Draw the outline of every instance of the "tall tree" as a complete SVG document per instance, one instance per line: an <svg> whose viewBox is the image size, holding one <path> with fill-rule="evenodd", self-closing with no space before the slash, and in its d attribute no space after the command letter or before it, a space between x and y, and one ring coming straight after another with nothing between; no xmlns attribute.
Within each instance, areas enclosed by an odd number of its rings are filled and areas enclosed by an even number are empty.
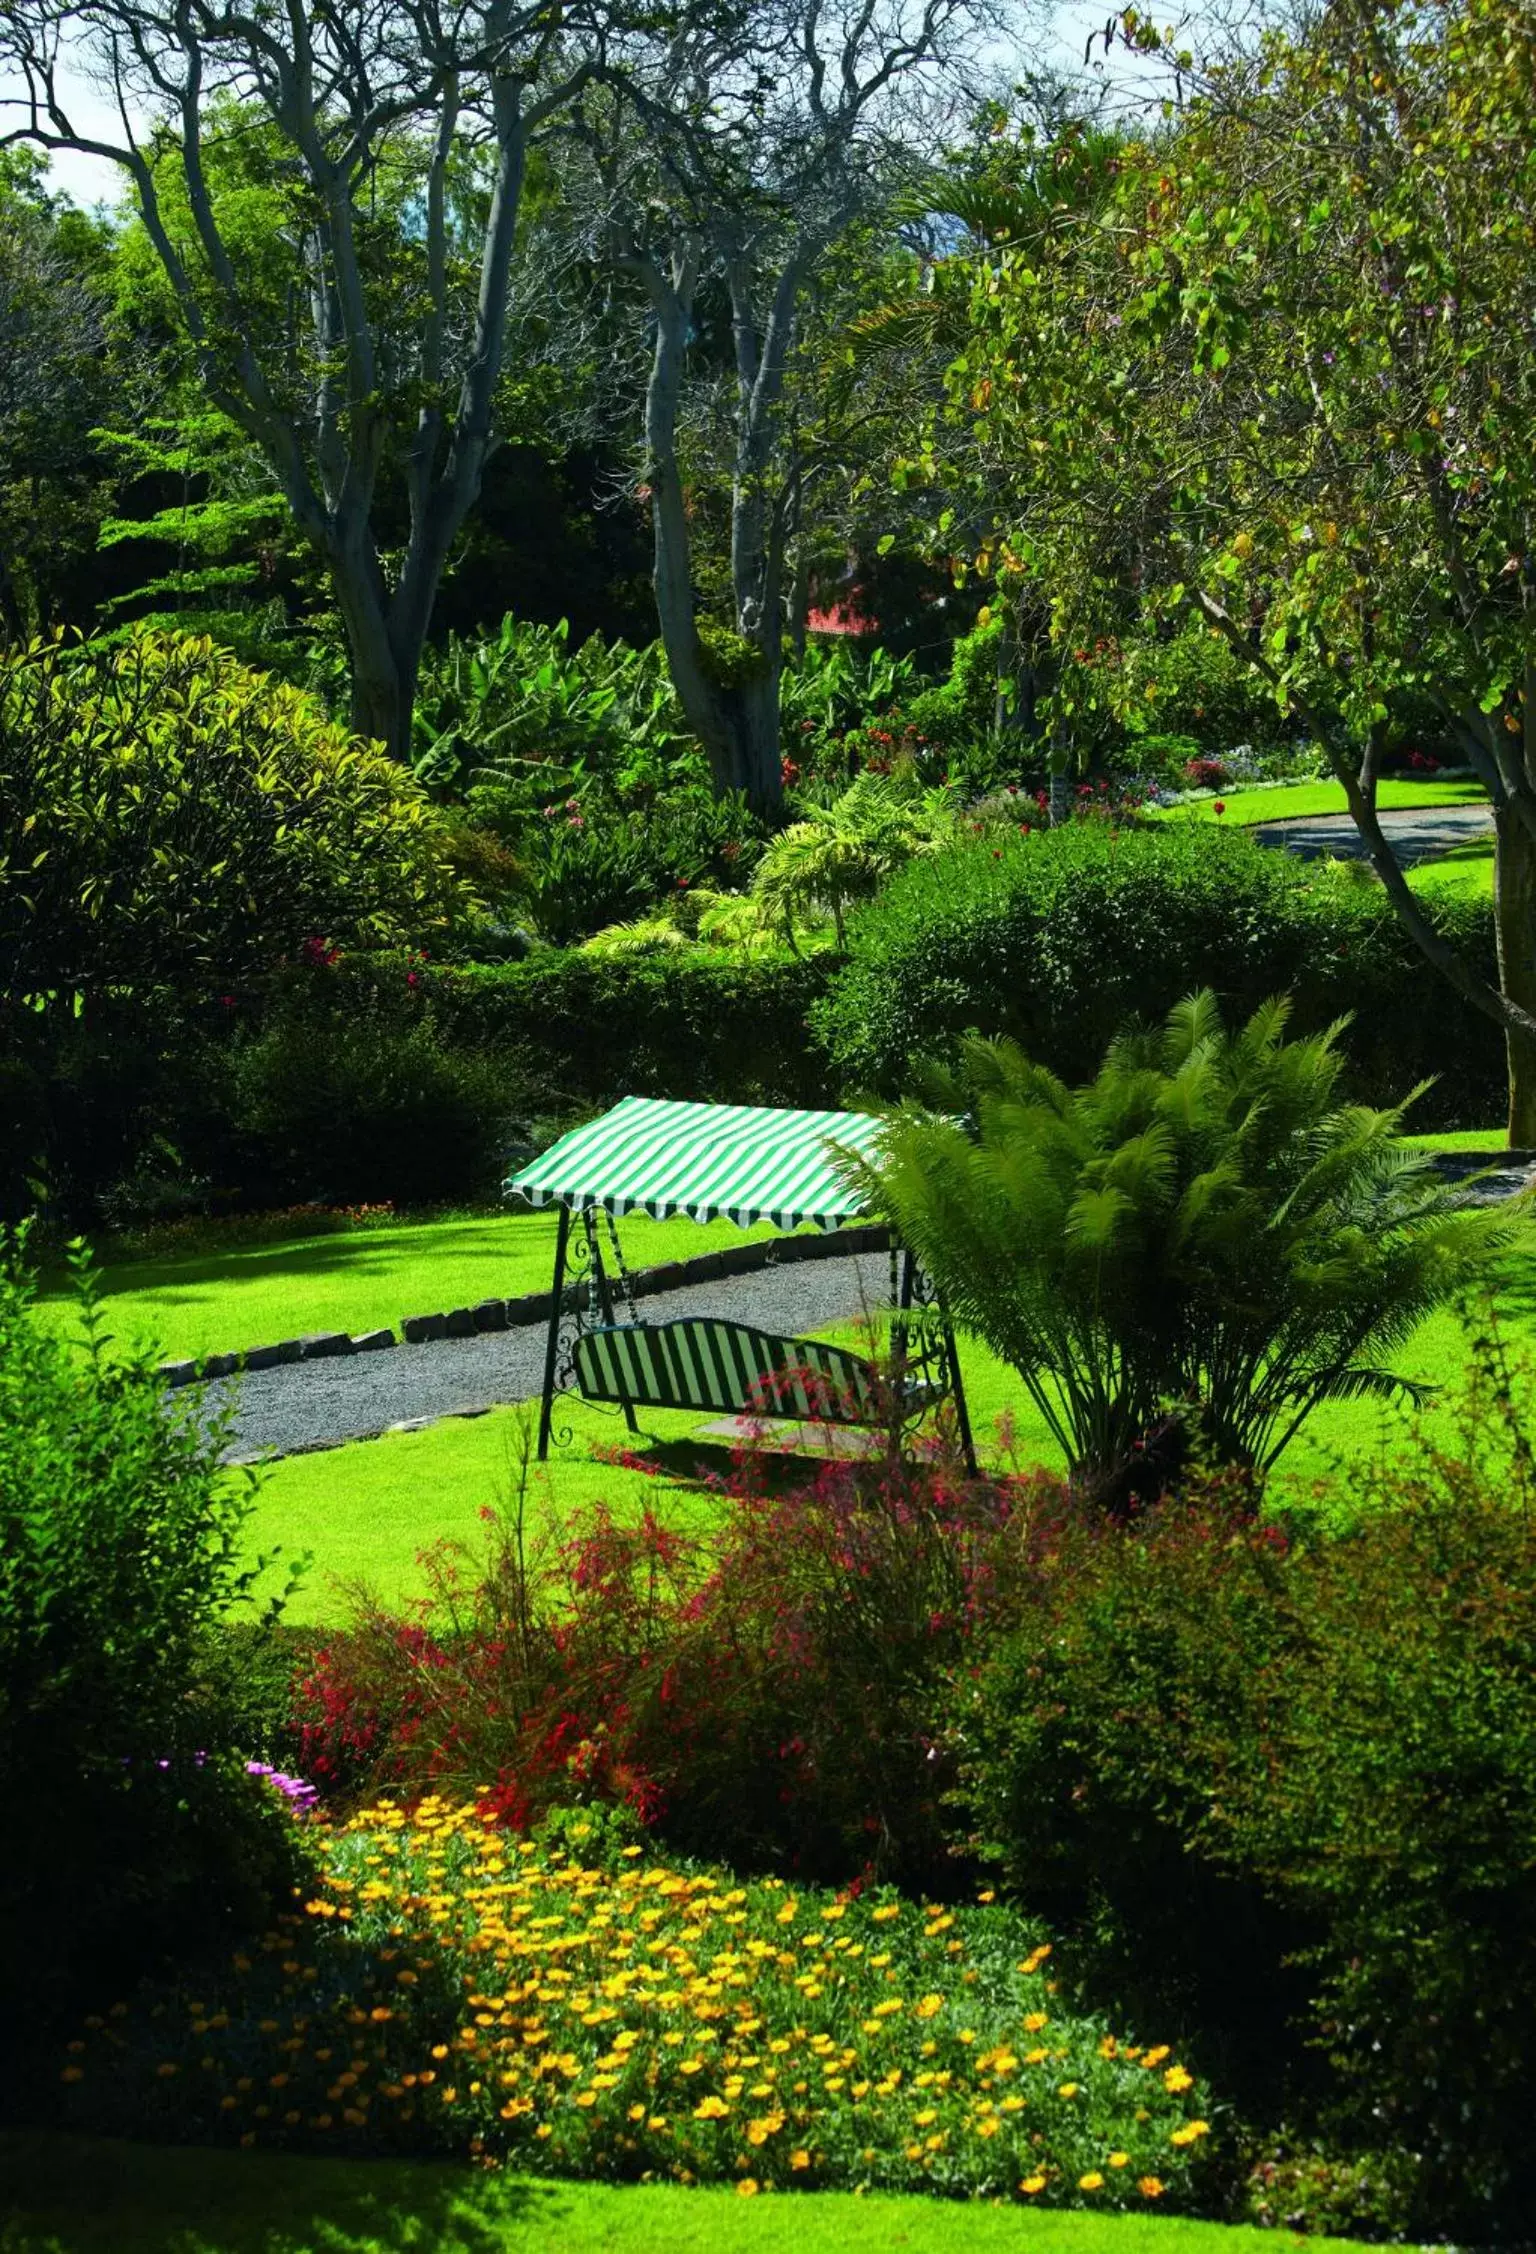
<svg viewBox="0 0 1536 2254"><path fill-rule="evenodd" d="M1193 611L1269 685L1280 708L1322 744L1393 907L1430 962L1506 1035L1512 1140L1536 1143L1536 360L1536 152L1528 127L1536 90L1536 9L1531 0L1337 0L1298 37L1274 33L1196 81L1196 98L1124 156L1114 205L1045 260L1004 250L975 273L972 337L951 378L951 401L983 455L1012 478L990 560L1049 587L1058 632L1080 642L1138 615ZM1405 875L1376 815L1379 734L1392 699L1407 690L1434 700L1491 793L1496 823L1499 984L1487 985L1446 941Z"/></svg>
<svg viewBox="0 0 1536 2254"><path fill-rule="evenodd" d="M794 373L810 301L837 243L856 221L877 211L930 160L968 85L968 49L983 20L979 0L904 0L879 11L866 0L830 9L820 0L767 0L720 21L703 19L629 57L600 127L587 114L612 258L638 283L654 334L644 413L644 470L654 530L654 580L659 624L681 703L710 760L716 786L770 809L782 800L778 713L791 549L804 497L808 455L794 408ZM685 437L688 391L709 377L697 344L710 296L722 303L729 335L729 625L723 635L701 631Z"/></svg>
<svg viewBox="0 0 1536 2254"><path fill-rule="evenodd" d="M37 633L55 622L55 581L61 566L91 547L105 504L106 467L90 435L106 408L110 384L106 300L96 271L102 247L90 224L51 199L30 152L0 152L0 625L15 638Z"/></svg>
<svg viewBox="0 0 1536 2254"><path fill-rule="evenodd" d="M386 1L381 7L312 8L293 0L262 8L200 0L15 0L0 15L0 75L22 88L2 105L8 142L95 154L121 166L209 400L261 450L299 527L325 562L349 645L354 725L405 756L417 673L437 587L495 445L519 217L530 150L589 77L605 36L601 0ZM285 209L283 229L247 232L214 191L213 176L241 141L257 149ZM115 135L95 130L76 114L62 60L109 86L121 121ZM376 199L410 207L412 258L376 256ZM404 490L407 520L398 537L381 512L389 482Z"/></svg>

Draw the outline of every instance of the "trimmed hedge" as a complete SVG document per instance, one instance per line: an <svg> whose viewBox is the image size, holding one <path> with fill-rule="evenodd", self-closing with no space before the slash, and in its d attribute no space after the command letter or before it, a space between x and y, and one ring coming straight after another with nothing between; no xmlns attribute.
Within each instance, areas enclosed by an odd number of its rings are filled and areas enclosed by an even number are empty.
<svg viewBox="0 0 1536 2254"><path fill-rule="evenodd" d="M1411 943L1379 888L1364 872L1305 862L1213 826L1122 829L1086 822L1055 831L968 842L906 868L851 923L849 957L811 1021L841 1087L896 1094L917 1059L943 1054L966 1029L1017 1038L1032 1056L1074 1081L1089 1076L1111 1035L1130 1017L1157 1019L1182 995L1208 985L1238 1014L1280 990L1294 993L1299 1031L1354 1013L1343 1044L1351 1064L1351 1094L1376 1103L1398 1101L1418 1080L1439 1077L1414 1117L1424 1125L1496 1118L1503 1108L1503 1045L1494 1026L1452 996ZM1429 911L1487 978L1495 977L1492 918L1482 903L1442 902Z"/></svg>
<svg viewBox="0 0 1536 2254"><path fill-rule="evenodd" d="M429 983L444 1040L483 1049L516 1052L522 1075L548 1090L550 1098L594 1103L634 1094L717 1101L815 1106L835 1100L828 1062L807 1037L807 1014L824 994L834 965L827 956L798 957L786 951L749 956L702 947L612 959L570 950L538 954L520 963L438 971Z"/></svg>

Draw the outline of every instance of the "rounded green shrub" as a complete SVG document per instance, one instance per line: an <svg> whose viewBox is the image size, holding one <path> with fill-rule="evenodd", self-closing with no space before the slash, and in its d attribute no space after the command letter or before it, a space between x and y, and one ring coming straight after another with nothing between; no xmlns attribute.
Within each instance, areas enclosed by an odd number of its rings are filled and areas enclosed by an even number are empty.
<svg viewBox="0 0 1536 2254"><path fill-rule="evenodd" d="M422 790L394 763L330 723L302 691L272 681L205 639L142 631L120 643L38 642L0 657L0 991L12 1001L121 989L201 995L267 968L317 936L345 945L418 943L460 914L468 899L447 858L439 821Z"/></svg>
<svg viewBox="0 0 1536 2254"><path fill-rule="evenodd" d="M1309 1032L1351 1013L1344 1041L1350 1092L1373 1102L1397 1102L1421 1079L1439 1078L1414 1121L1486 1118L1500 1109L1504 1062L1497 1033L1469 1008L1451 1004L1376 885L1324 864L1308 864L1213 825L1111 826L1095 821L965 841L903 870L849 924L849 958L811 1020L845 1088L897 1094L919 1058L952 1055L964 1032L1015 1038L1032 1058L1069 1080L1088 1077L1113 1035L1130 1018L1154 1022L1189 992L1209 987L1231 1011L1247 1013L1280 991L1294 995L1296 1029ZM1492 977L1492 920L1482 904L1435 905L1440 926Z"/></svg>

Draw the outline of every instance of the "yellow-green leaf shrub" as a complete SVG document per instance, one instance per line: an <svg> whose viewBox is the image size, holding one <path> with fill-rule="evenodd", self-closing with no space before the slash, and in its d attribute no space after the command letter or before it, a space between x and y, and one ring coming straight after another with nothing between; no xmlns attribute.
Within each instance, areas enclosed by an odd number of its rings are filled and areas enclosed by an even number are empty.
<svg viewBox="0 0 1536 2254"><path fill-rule="evenodd" d="M411 776L328 720L305 694L254 671L208 640L143 631L118 645L51 639L0 655L0 989L10 1000L126 989L198 995L264 969L316 939L335 945L420 943L462 913L468 897L448 863L438 817Z"/></svg>

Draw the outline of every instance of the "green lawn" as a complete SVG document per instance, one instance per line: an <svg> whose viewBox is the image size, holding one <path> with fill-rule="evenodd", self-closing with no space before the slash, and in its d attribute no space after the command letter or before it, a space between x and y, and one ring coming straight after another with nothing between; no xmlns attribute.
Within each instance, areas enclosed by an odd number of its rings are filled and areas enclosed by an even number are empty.
<svg viewBox="0 0 1536 2254"><path fill-rule="evenodd" d="M937 2254L1275 2254L1274 2233L1173 2218L1103 2217L886 2195L784 2194L745 2200L729 2190L561 2183L482 2173L444 2163L326 2160L233 2151L164 2150L103 2141L12 2134L0 2137L0 2254L886 2254L887 2248ZM1345 2242L1319 2238L1305 2242L1320 2254Z"/></svg>
<svg viewBox="0 0 1536 2254"><path fill-rule="evenodd" d="M1219 819L1231 826L1247 826L1282 820L1348 812L1343 786L1333 779L1258 790L1238 790L1150 811L1151 819L1211 821ZM1377 804L1384 810L1485 802L1487 794L1479 783L1467 779L1443 782L1385 780L1379 786ZM1214 810L1219 801L1225 810L1219 818Z"/></svg>
<svg viewBox="0 0 1536 2254"><path fill-rule="evenodd" d="M241 1349L319 1331L398 1327L403 1318L549 1288L556 1223L552 1210L440 1220L419 1220L117 1263L102 1268L110 1327L122 1340L151 1339L167 1359ZM701 1226L684 1218L660 1223L638 1215L624 1220L620 1233L627 1262L634 1267L682 1259L771 1232L766 1226L746 1233L725 1222ZM55 1294L44 1303L61 1327L70 1321L69 1301Z"/></svg>
<svg viewBox="0 0 1536 2254"><path fill-rule="evenodd" d="M553 1220L539 1214L418 1222L122 1265L108 1271L109 1317L120 1335L155 1331L168 1352L193 1353L329 1327L353 1328L545 1283L552 1249ZM421 1592L420 1550L441 1539L479 1544L482 1510L514 1491L522 1410L511 1409L279 1462L262 1476L249 1528L250 1549L314 1560L288 1616L297 1623L334 1621L346 1612L345 1588L366 1580L393 1602ZM627 1437L619 1417L571 1400L560 1420L573 1437L534 1478L532 1500L539 1520L554 1524L599 1498L623 1513L648 1502L681 1525L719 1508L706 1474L724 1468L724 1454L695 1440L701 1421L679 1413L645 1412L643 1448L659 1467L656 1476L600 1460L595 1451L620 1447ZM1284 1458L1283 1481L1292 1492L1377 1448L1402 1446L1408 1431L1407 1413L1355 1402L1321 1412ZM963 1344L964 1366L973 1419L983 1457L997 1458L999 1419L1011 1419L1015 1460L1053 1465L1060 1460L1048 1433L1007 1369L973 1341ZM1436 1315L1398 1357L1408 1375L1452 1386L1465 1359L1465 1338L1454 1316ZM635 1262L676 1257L740 1237L733 1228L626 1221L625 1248ZM1536 1346L1536 1292L1514 1274L1504 1295L1511 1340L1522 1350ZM1422 1138L1444 1148L1498 1148L1503 1133L1494 1127ZM60 1322L68 1316L67 1301L46 1302ZM827 1334L858 1344L852 1325Z"/></svg>
<svg viewBox="0 0 1536 2254"><path fill-rule="evenodd" d="M308 1551L314 1562L287 1615L296 1624L325 1624L345 1617L347 1586L366 1580L390 1601L409 1600L424 1589L418 1553L442 1538L480 1547L482 1509L515 1492L521 1408L505 1408L471 1421L446 1420L426 1430L280 1461L262 1476L247 1534L252 1551L280 1550L285 1560ZM722 1447L697 1437L704 1421L680 1412L641 1411L642 1437L628 1448L657 1467L652 1473L596 1459L593 1451L626 1443L621 1421L573 1400L561 1412L573 1439L532 1474L531 1515L540 1525L558 1525L583 1505L602 1499L621 1515L648 1505L679 1527L706 1522L720 1507L711 1479L729 1467ZM1283 1458L1276 1492L1304 1502L1317 1482L1343 1474L1328 1507L1348 1516L1350 1464L1409 1445L1415 1420L1410 1410L1356 1401L1328 1407L1316 1415ZM969 1403L982 1457L998 1461L998 1421L1006 1414L1013 1427L1011 1461L1060 1466L1059 1452L1009 1370L973 1340L961 1349ZM1396 1359L1406 1374L1453 1389L1466 1358L1466 1333L1453 1313L1431 1316ZM1536 1292L1525 1275L1511 1275L1501 1301L1507 1334L1516 1353L1536 1356ZM1450 1405L1424 1412L1425 1430L1450 1434ZM851 1326L823 1334L859 1344Z"/></svg>
<svg viewBox="0 0 1536 2254"><path fill-rule="evenodd" d="M1421 863L1408 872L1408 882L1413 889L1424 896L1480 897L1492 901L1494 874L1494 838L1491 832L1466 841L1433 860Z"/></svg>

